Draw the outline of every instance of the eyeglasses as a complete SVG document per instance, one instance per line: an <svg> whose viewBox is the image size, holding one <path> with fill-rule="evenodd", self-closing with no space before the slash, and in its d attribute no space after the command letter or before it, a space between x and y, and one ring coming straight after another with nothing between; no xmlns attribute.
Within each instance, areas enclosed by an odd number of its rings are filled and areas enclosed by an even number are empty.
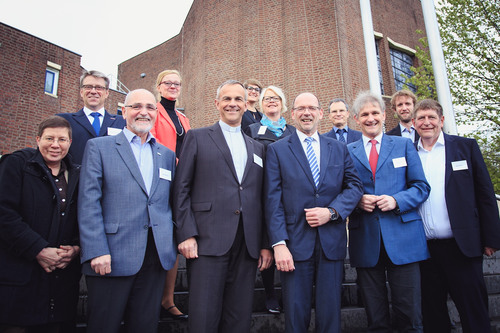
<svg viewBox="0 0 500 333"><path fill-rule="evenodd" d="M180 87L181 85L181 83L179 82L172 82L168 81L164 81L160 83L160 85L163 84L167 87L171 87L172 86L176 88Z"/></svg>
<svg viewBox="0 0 500 333"><path fill-rule="evenodd" d="M258 93L260 93L261 89L257 87L248 86L246 89L249 91L253 91L252 90Z"/></svg>
<svg viewBox="0 0 500 333"><path fill-rule="evenodd" d="M83 85L82 88L87 91L90 91L94 89L99 92L103 92L103 91L107 90L107 88L103 86L97 85Z"/></svg>
<svg viewBox="0 0 500 333"><path fill-rule="evenodd" d="M145 104L147 105L139 104L134 104L132 105L125 105L125 107L127 107L131 108L135 111L139 111L143 109L144 108L149 112L156 111L157 109L155 105L151 104Z"/></svg>
<svg viewBox="0 0 500 333"><path fill-rule="evenodd" d="M306 110L310 110L308 111L312 112L320 110L320 107L316 106L300 106L292 109L299 112L305 112Z"/></svg>
<svg viewBox="0 0 500 333"><path fill-rule="evenodd" d="M70 139L68 138L64 138L64 137L57 139L53 137L43 137L42 140L46 141L48 143L52 144L58 142L56 143L62 144L66 144L70 142Z"/></svg>
<svg viewBox="0 0 500 333"><path fill-rule="evenodd" d="M276 96L268 96L263 98L263 101L268 102L276 102L280 101L280 98Z"/></svg>

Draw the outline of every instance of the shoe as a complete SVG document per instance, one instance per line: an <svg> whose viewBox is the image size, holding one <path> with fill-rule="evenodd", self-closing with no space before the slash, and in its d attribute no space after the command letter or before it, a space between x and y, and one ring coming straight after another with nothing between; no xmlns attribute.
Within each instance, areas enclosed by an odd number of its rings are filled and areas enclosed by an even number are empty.
<svg viewBox="0 0 500 333"><path fill-rule="evenodd" d="M266 299L266 307L269 313L274 314L280 314L281 312L281 308L276 298L269 298L271 299Z"/></svg>
<svg viewBox="0 0 500 333"><path fill-rule="evenodd" d="M188 319L188 315L183 313L179 314L172 314L171 309L176 308L176 305L174 305L167 308L163 308L165 307L161 306L161 318L164 319L182 320L186 320Z"/></svg>

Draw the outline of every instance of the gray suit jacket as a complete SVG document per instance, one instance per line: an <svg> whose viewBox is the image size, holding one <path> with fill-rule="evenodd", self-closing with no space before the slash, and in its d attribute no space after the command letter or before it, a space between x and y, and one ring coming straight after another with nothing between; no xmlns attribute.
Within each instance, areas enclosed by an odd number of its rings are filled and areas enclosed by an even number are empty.
<svg viewBox="0 0 500 333"><path fill-rule="evenodd" d="M175 171L176 158L172 151L158 143L152 144L154 170L150 195L148 195L143 179L129 143L122 131L118 135L98 138L88 141L85 151L82 167L78 207L78 213L81 247L81 258L83 265L83 273L89 275L97 275L90 267L90 260L99 256L111 254L111 276L129 276L137 273L142 265L146 249L148 234L148 224L151 225L159 258L164 269L168 270L174 265L177 253L173 238L173 223L170 202L171 186ZM162 172L162 177L160 177L160 169L168 170Z"/></svg>

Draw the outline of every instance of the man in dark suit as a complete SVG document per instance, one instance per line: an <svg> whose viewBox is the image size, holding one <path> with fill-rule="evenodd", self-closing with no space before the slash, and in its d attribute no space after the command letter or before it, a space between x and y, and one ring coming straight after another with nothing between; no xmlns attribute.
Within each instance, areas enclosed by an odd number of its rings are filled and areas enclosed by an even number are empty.
<svg viewBox="0 0 500 333"><path fill-rule="evenodd" d="M188 324L190 332L250 332L251 316L255 276L257 265L263 270L271 265L272 255L270 250L263 249L263 221L261 201L262 193L264 150L262 145L242 133L240 125L246 102L246 92L242 84L237 81L232 80L224 82L218 89L215 104L220 114L220 121L213 126L187 131L184 146L179 159L174 189L174 213L177 228L176 232L179 252L187 258L190 291L189 304L189 320Z"/></svg>
<svg viewBox="0 0 500 333"><path fill-rule="evenodd" d="M63 113L58 115L69 121L72 128L73 136L73 141L69 152L74 162L81 165L86 143L89 139L102 136L111 135L115 135L121 131L125 126L125 121L121 115L110 115L104 108L104 104L109 94L109 78L101 72L93 71L85 71L80 78L80 94L84 102L84 107L75 113Z"/></svg>
<svg viewBox="0 0 500 333"><path fill-rule="evenodd" d="M483 254L490 256L500 247L500 227L499 214L493 187L476 140L444 134L442 130L444 119L442 108L438 102L428 99L418 103L415 111L414 126L421 136L417 146L424 171L432 189L429 199L419 208L423 220L431 258L421 263L424 332L451 332L451 326L446 303L449 293L456 305L464 332L491 332L488 310L488 299L482 270Z"/></svg>
<svg viewBox="0 0 500 333"><path fill-rule="evenodd" d="M429 257L422 221L417 210L419 205L428 197L430 188L427 182L417 153L411 141L404 138L384 135L381 130L385 119L384 103L381 97L370 92L363 92L355 99L353 107L355 118L362 130L362 139L348 145L348 149L364 186L364 193L358 205L350 217L349 226L349 249L351 265L357 268L358 284L365 306L368 322L368 332L392 332L386 283L387 278L391 290L394 330L398 332L422 332L421 300L419 262Z"/></svg>
<svg viewBox="0 0 500 333"><path fill-rule="evenodd" d="M316 96L310 93L304 93L297 96L293 105L292 118L295 122L297 131L290 136L268 146L265 171L265 213L270 239L274 249L277 269L281 272L286 332L307 332L310 323L313 286L316 285L316 332L340 332L340 299L344 259L346 254L346 238L345 219L355 207L362 194L362 185L345 145L328 137L318 135L317 126L324 113Z"/></svg>
<svg viewBox="0 0 500 333"><path fill-rule="evenodd" d="M119 332L122 319L128 332L157 332L163 286L167 270L173 267L177 253L173 238L173 222L170 202L171 184L174 177L176 158L172 151L158 143L149 132L157 117L156 100L152 93L143 89L130 91L126 98L123 113L127 121L127 127L117 135L93 139L87 142L81 171L78 212L81 248L81 259L88 288L88 321L87 332Z"/></svg>
<svg viewBox="0 0 500 333"><path fill-rule="evenodd" d="M347 125L348 121L350 112L349 112L347 103L342 98L337 98L330 101L328 109L329 118L333 124L332 130L324 134L325 135L338 140L342 142L349 143L359 140L362 136L361 132L351 129Z"/></svg>
<svg viewBox="0 0 500 333"><path fill-rule="evenodd" d="M387 135L398 136L409 138L414 142L418 141L419 136L412 123L413 112L417 99L414 93L408 90L404 90L397 91L391 98L391 107L396 114L399 120L399 124L391 130L386 132Z"/></svg>

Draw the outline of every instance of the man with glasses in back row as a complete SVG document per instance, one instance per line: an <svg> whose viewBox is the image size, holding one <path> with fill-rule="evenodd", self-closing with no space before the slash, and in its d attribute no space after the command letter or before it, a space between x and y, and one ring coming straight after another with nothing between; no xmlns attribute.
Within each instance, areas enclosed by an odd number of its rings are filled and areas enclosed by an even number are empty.
<svg viewBox="0 0 500 333"><path fill-rule="evenodd" d="M328 108L329 118L333 125L332 130L324 134L325 135L337 140L348 144L356 141L360 139L362 135L360 131L355 130L348 127L349 111L346 101L340 98L336 98L331 100Z"/></svg>
<svg viewBox="0 0 500 333"><path fill-rule="evenodd" d="M81 164L86 142L90 139L97 137L118 134L125 126L125 121L122 116L109 114L104 108L104 104L109 95L109 79L105 74L92 70L90 71L84 71L80 79L80 94L84 102L84 107L75 113L62 113L57 115L67 119L71 126L73 135L73 141L69 151L74 163Z"/></svg>

